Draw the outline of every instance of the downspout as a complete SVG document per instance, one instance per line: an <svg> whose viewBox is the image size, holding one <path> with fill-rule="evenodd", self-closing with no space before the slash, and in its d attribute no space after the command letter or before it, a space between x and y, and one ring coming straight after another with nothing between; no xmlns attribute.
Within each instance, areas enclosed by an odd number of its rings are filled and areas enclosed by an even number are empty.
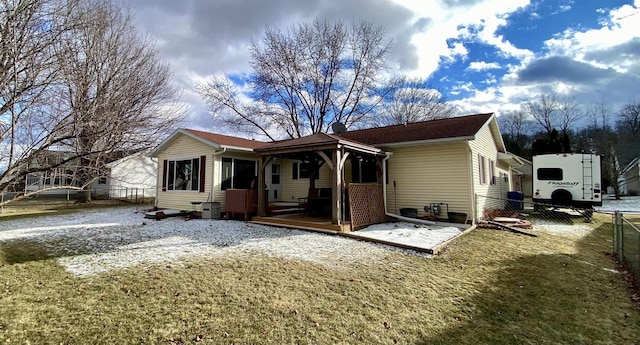
<svg viewBox="0 0 640 345"><path fill-rule="evenodd" d="M215 176L215 156L225 153L227 150L227 148L224 148L220 151L214 151L213 155L212 156L212 178L210 194L211 198L211 202L214 202L215 197L213 196L215 195L214 190L214 186L216 181Z"/></svg>
<svg viewBox="0 0 640 345"><path fill-rule="evenodd" d="M387 179L386 162L393 153L391 152L386 152L385 157L383 161L383 196L385 211L385 215L391 217L401 220L409 222L423 224L431 225L435 225L438 223L431 221L423 220L412 218L402 216L388 212L387 211L387 185L386 181Z"/></svg>

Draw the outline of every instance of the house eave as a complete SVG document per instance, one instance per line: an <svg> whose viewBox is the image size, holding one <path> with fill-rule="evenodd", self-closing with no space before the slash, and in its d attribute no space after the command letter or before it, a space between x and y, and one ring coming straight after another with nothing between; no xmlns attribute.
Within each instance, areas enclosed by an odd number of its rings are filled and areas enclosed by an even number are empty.
<svg viewBox="0 0 640 345"><path fill-rule="evenodd" d="M434 144L454 142L463 142L473 140L475 139L475 136L465 136L461 137L456 137L444 138L413 141L399 142L383 144L376 145L377 147L384 148L404 147L411 146L416 146Z"/></svg>
<svg viewBox="0 0 640 345"><path fill-rule="evenodd" d="M255 149L243 147L234 146L224 145L220 145L220 147L218 148L225 149L234 151L238 151L255 153Z"/></svg>
<svg viewBox="0 0 640 345"><path fill-rule="evenodd" d="M508 165L512 167L518 167L522 166L526 163L517 156L507 152L508 153L498 152L498 160L504 162Z"/></svg>

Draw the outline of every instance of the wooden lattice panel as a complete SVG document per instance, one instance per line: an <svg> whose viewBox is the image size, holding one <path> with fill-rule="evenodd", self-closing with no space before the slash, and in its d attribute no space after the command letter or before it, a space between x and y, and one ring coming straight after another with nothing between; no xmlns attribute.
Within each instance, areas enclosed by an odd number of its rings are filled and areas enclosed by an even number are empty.
<svg viewBox="0 0 640 345"><path fill-rule="evenodd" d="M372 224L380 223L385 221L385 213L382 186L377 184L352 184L349 185L349 200L351 219L351 226L354 231Z"/></svg>

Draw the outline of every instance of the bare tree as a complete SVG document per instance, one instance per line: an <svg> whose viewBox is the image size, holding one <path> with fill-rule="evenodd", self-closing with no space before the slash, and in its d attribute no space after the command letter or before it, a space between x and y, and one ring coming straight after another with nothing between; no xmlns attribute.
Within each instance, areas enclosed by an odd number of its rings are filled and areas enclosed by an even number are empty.
<svg viewBox="0 0 640 345"><path fill-rule="evenodd" d="M584 115L580 106L573 97L564 97L559 100L558 105L558 114L556 123L562 133L567 133L567 130L579 120L584 117Z"/></svg>
<svg viewBox="0 0 640 345"><path fill-rule="evenodd" d="M589 118L590 122L590 126L596 129L600 129L609 128L610 124L611 107L609 103L603 99L598 102L588 105L586 109L586 113Z"/></svg>
<svg viewBox="0 0 640 345"><path fill-rule="evenodd" d="M539 101L529 101L524 104L524 108L532 118L536 120L549 135L555 127L555 119L554 121L555 114L558 110L559 106L555 94L541 94Z"/></svg>
<svg viewBox="0 0 640 345"><path fill-rule="evenodd" d="M508 135L520 145L524 147L524 138L529 135L533 125L527 112L523 109L502 112L498 118L498 120L501 130Z"/></svg>
<svg viewBox="0 0 640 345"><path fill-rule="evenodd" d="M104 173L104 164L115 155L122 155L153 146L173 128L181 118L179 108L173 107L178 91L169 84L170 73L168 66L160 60L151 40L137 34L131 17L126 10L109 1L83 0L66 13L66 21L73 23L72 29L62 33L56 38L56 43L47 50L51 61L48 73L56 76L41 92L40 103L24 105L23 114L18 124L24 134L21 160L13 161L0 176L0 190L4 190L12 183L23 180L30 173L51 171L58 167L69 169L72 164L72 178L55 188L83 189ZM54 151L59 159L49 159Z"/></svg>
<svg viewBox="0 0 640 345"><path fill-rule="evenodd" d="M627 137L631 139L635 139L639 137L640 131L640 101L634 99L628 102L622 109L618 115L617 121L617 125L618 131Z"/></svg>
<svg viewBox="0 0 640 345"><path fill-rule="evenodd" d="M55 126L48 118L48 114L38 114L47 96L47 92L52 86L58 74L56 56L52 53L64 33L72 30L75 24L69 20L69 13L77 7L77 2L70 0L0 0L0 98L0 191L19 181L15 175L17 166L24 166L35 147L42 146L46 141L47 129Z"/></svg>
<svg viewBox="0 0 640 345"><path fill-rule="evenodd" d="M262 43L253 43L251 49L252 55L251 64L253 71L250 82L251 92L243 94L223 76L213 77L206 83L197 86L213 115L232 128L255 133L274 139L284 137L295 138L309 134L327 131L331 123L341 122L348 126L358 122L371 114L381 99L378 88L381 80L380 72L384 70L389 43L384 41L384 29L367 22L358 22L349 27L342 22L330 23L316 19L313 23L307 23L294 26L284 32L278 29L267 27Z"/></svg>
<svg viewBox="0 0 640 345"><path fill-rule="evenodd" d="M380 115L375 118L375 125L380 126L418 122L452 117L458 109L454 105L447 103L447 97L442 92L430 86L425 84L423 80L416 78L412 79L404 77L401 77L394 80L391 85L387 97L389 99L384 101L381 107Z"/></svg>
<svg viewBox="0 0 640 345"><path fill-rule="evenodd" d="M532 118L536 120L548 134L549 136L554 129L559 129L562 134L566 134L569 128L584 116L582 110L573 97L559 97L554 93L548 94L541 94L539 101L529 101L524 104L524 108Z"/></svg>
<svg viewBox="0 0 640 345"><path fill-rule="evenodd" d="M130 13L115 4L100 0L84 1L76 21L91 23L73 32L73 36L66 40L60 51L61 83L59 98L68 114L69 126L64 132L74 136L66 142L80 158L80 168L77 174L79 184L85 186L103 173L104 167L114 152L132 153L154 145L176 126L181 117L164 106L176 95L176 90L170 86L170 71L168 65L160 60L151 40L136 33Z"/></svg>

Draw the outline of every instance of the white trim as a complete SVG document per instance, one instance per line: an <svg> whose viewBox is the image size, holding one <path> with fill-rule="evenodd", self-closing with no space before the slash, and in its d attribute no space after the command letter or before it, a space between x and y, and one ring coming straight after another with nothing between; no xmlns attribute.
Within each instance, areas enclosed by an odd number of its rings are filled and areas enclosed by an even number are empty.
<svg viewBox="0 0 640 345"><path fill-rule="evenodd" d="M466 136L462 137L457 137L447 138L433 139L413 141L398 142L394 143L382 144L378 144L375 146L384 147L398 147L413 146L431 144L445 143L454 142L463 142L471 140L475 140L475 136Z"/></svg>

